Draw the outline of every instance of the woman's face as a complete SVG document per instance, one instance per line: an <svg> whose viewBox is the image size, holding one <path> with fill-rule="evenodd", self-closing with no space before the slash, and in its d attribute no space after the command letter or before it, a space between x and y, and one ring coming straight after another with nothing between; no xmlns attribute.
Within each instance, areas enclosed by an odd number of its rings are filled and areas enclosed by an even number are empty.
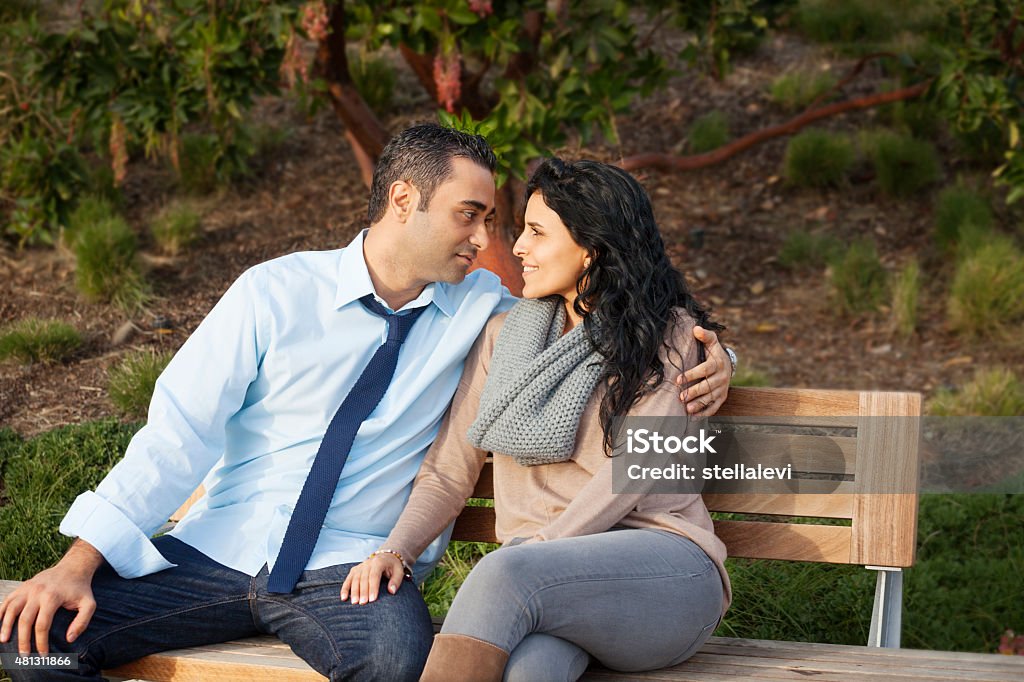
<svg viewBox="0 0 1024 682"><path fill-rule="evenodd" d="M535 192L529 199L526 207L524 230L514 245L513 253L523 261L523 275L524 281L523 296L527 298L538 298L558 294L571 303L577 297L576 284L581 274L590 261L587 251L575 242L557 213L546 205L540 192Z"/></svg>

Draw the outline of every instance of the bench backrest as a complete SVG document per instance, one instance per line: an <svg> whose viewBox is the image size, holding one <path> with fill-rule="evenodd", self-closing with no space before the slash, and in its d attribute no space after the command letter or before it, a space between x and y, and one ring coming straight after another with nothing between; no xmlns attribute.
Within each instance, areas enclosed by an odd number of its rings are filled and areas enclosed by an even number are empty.
<svg viewBox="0 0 1024 682"><path fill-rule="evenodd" d="M915 557L917 510L916 493L877 493L872 490L913 490L918 476L918 442L917 419L882 419L878 417L918 417L922 409L919 393L838 391L806 389L731 388L728 400L714 421L740 429L746 427L771 428L772 433L736 431L733 435L738 443L750 438L750 465L781 466L792 463L794 472L845 480L829 484L830 493L744 494L704 494L705 503L711 512L730 512L731 519L715 521L716 531L733 557L791 560L898 567L911 567ZM452 540L495 542L493 508L466 506L456 522ZM473 495L478 498L493 498L491 465L487 463ZM821 525L821 519L847 519L850 525Z"/></svg>
<svg viewBox="0 0 1024 682"><path fill-rule="evenodd" d="M759 388L733 388L715 421L737 429L733 436L741 444L744 438L752 439L750 465L778 466L792 463L794 472L832 479L829 493L794 493L704 494L706 506L713 512L729 512L732 519L715 521L716 531L733 557L794 560L907 568L915 561L917 501L916 493L880 493L876 490L913 490L918 477L918 420L894 418L921 416L921 396L915 393ZM486 507L466 507L456 521L452 540L496 542L494 509ZM492 468L487 463L472 497L493 499ZM203 493L200 487L171 519L178 520ZM821 525L821 519L847 519L850 525ZM743 432L752 426L760 431Z"/></svg>

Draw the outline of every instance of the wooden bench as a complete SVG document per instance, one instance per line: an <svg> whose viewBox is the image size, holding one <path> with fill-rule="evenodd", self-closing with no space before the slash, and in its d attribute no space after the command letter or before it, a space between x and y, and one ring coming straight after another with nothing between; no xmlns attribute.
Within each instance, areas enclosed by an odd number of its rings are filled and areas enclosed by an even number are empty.
<svg viewBox="0 0 1024 682"><path fill-rule="evenodd" d="M835 490L829 494L705 494L709 510L732 513L732 519L716 521L716 531L734 557L862 565L878 572L870 636L867 647L713 637L698 654L678 666L653 672L624 674L592 666L583 679L613 682L627 680L700 681L754 679L779 680L860 680L874 675L912 680L1024 680L1024 657L899 649L903 570L914 563L918 496L913 493L865 493L874 490L912 490L918 472L918 432L913 419L882 419L878 417L919 417L921 402L918 394L819 390L734 388L715 422L734 430L737 441L756 438L756 461L769 466L791 462L794 472L806 473L809 486L827 479ZM112 677L158 681L207 679L228 682L262 679L283 682L324 680L272 636L155 654L109 672ZM457 520L453 534L454 540L495 541L493 508L467 506ZM491 469L487 464L474 496L492 498ZM846 519L850 525L820 525L820 519ZM0 584L0 594L10 590L16 583Z"/></svg>

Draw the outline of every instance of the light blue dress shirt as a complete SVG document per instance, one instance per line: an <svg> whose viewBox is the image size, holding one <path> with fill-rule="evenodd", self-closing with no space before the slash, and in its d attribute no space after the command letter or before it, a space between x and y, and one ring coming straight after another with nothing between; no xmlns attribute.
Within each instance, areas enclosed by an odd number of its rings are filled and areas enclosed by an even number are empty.
<svg viewBox="0 0 1024 682"><path fill-rule="evenodd" d="M357 299L374 291L362 252L363 232L344 250L295 253L250 268L232 285L174 357L157 382L146 424L133 438L124 456L94 491L80 494L61 523L60 532L92 543L121 576L129 579L172 567L148 539L202 481L207 492L170 533L221 564L254 577L266 563L273 569L293 508L331 418L387 334L387 321L367 311ZM307 569L360 561L379 547L394 526L408 498L416 474L458 384L466 356L488 319L516 302L492 272L475 271L459 284L433 283L401 310L427 305L401 350L395 375L384 398L359 429ZM420 556L414 571L421 581L444 552L449 533L443 534Z"/></svg>

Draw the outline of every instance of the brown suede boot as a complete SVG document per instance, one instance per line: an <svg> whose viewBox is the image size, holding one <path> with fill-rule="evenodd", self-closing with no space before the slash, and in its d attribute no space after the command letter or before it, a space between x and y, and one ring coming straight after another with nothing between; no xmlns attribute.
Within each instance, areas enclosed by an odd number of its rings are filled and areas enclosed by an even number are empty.
<svg viewBox="0 0 1024 682"><path fill-rule="evenodd" d="M488 642L464 635L448 634L437 634L434 639L420 682L501 682L509 654L502 649Z"/></svg>

